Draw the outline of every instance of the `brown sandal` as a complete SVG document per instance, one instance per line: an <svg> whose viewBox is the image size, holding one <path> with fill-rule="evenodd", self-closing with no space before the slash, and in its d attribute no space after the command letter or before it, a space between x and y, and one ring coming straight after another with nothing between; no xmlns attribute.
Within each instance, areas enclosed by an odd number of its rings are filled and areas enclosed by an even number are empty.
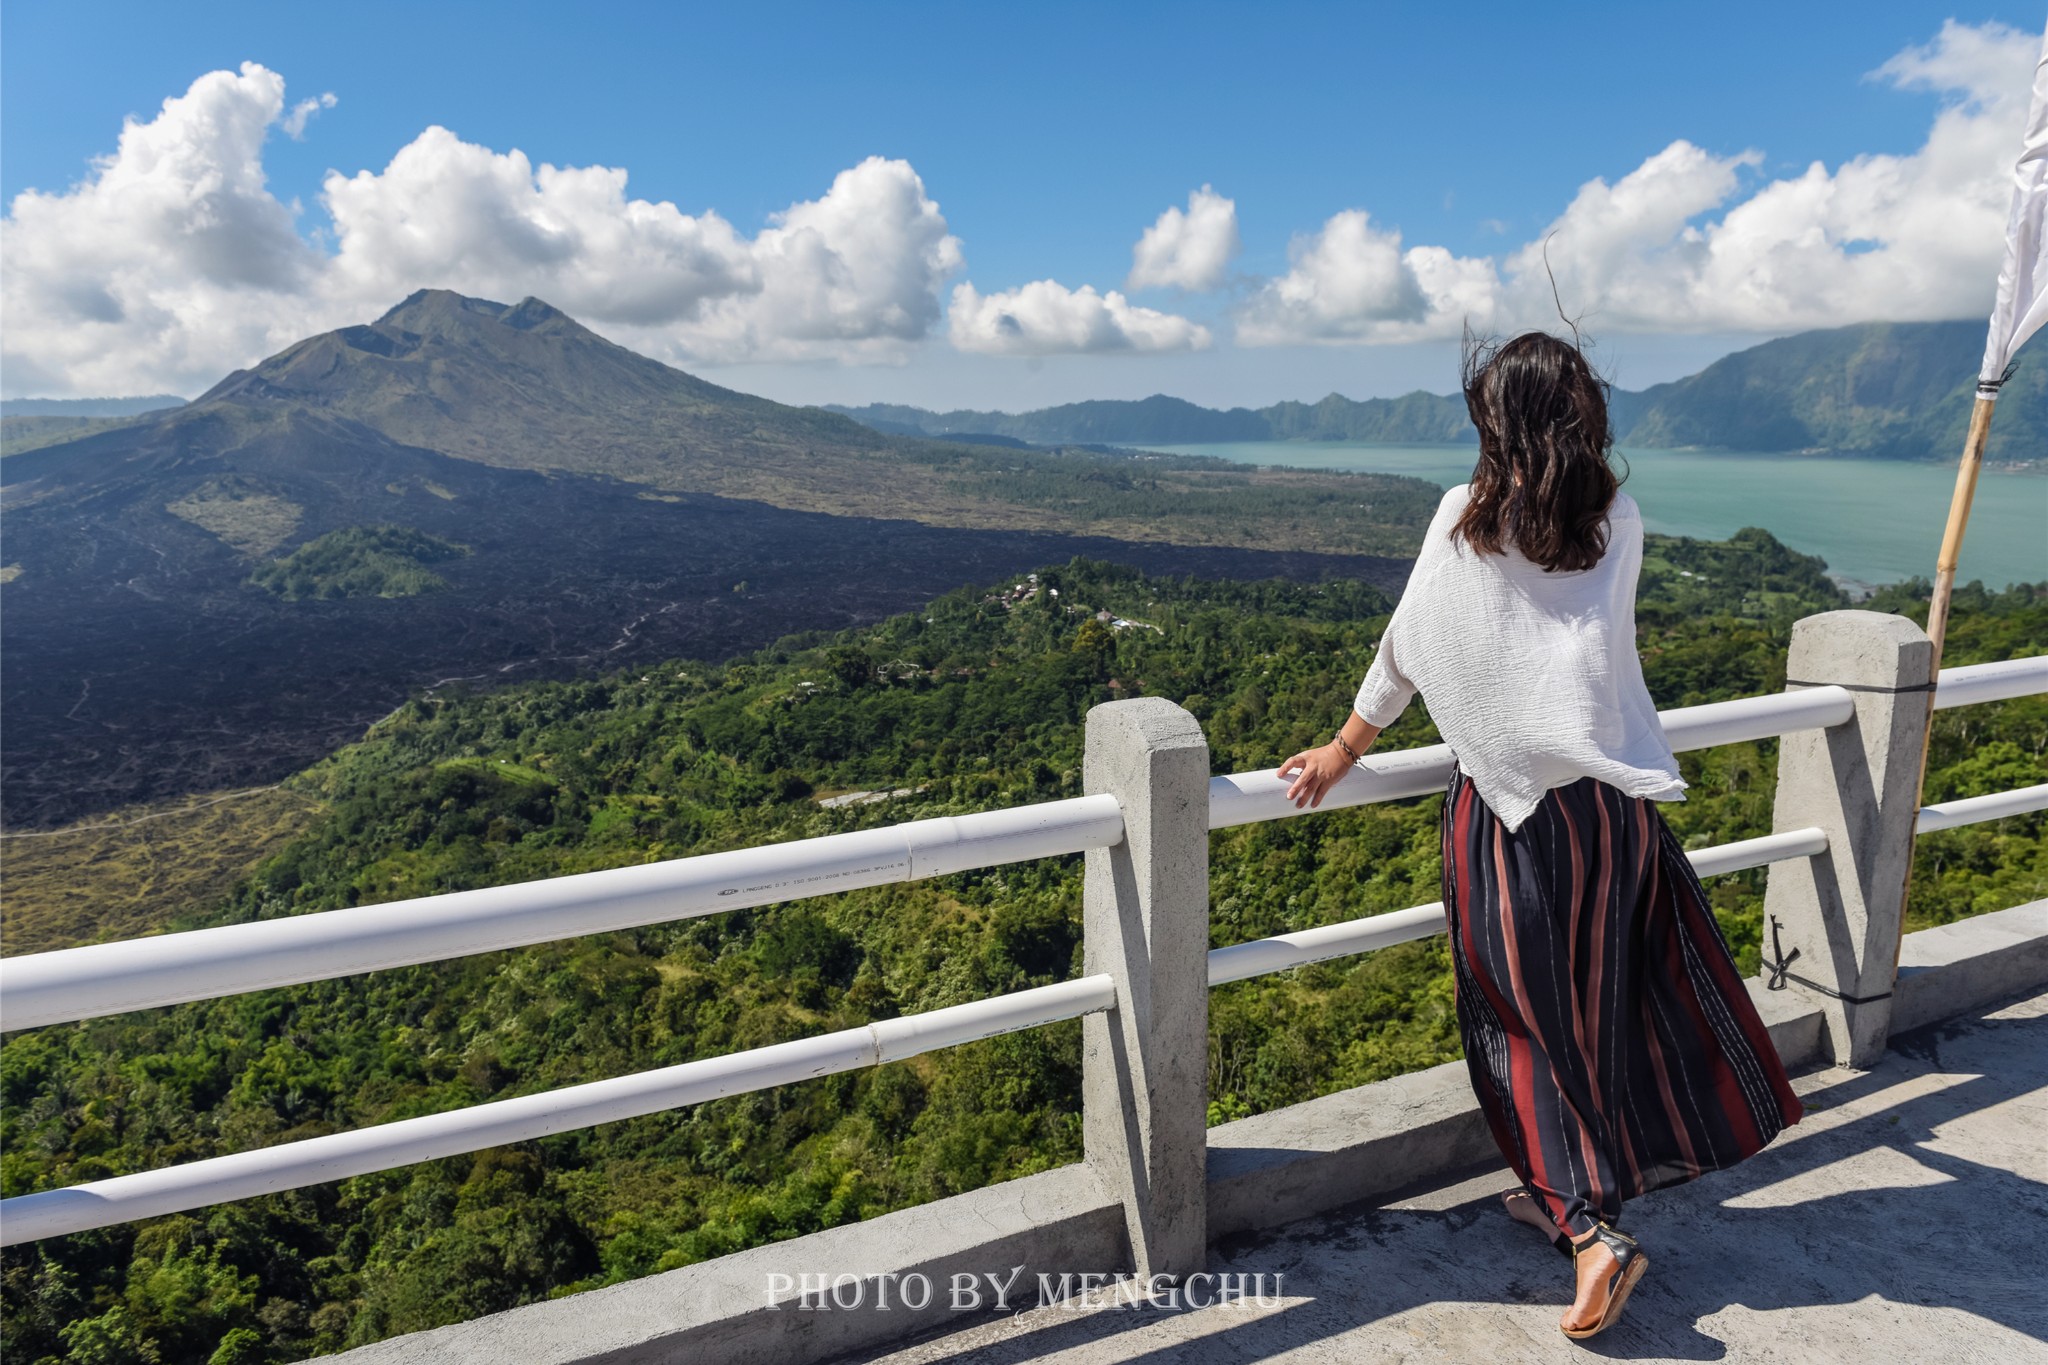
<svg viewBox="0 0 2048 1365"><path fill-rule="evenodd" d="M1571 1339L1586 1339L1598 1334L1618 1320L1629 1294L1648 1268L1648 1257L1634 1239L1605 1224L1596 1224L1592 1232L1581 1242L1571 1244L1575 1263L1578 1255L1592 1249L1596 1243L1606 1248L1616 1261L1615 1269L1608 1275L1604 1290L1606 1300L1599 1317L1592 1325L1580 1329L1566 1328L1560 1321L1560 1329Z"/></svg>

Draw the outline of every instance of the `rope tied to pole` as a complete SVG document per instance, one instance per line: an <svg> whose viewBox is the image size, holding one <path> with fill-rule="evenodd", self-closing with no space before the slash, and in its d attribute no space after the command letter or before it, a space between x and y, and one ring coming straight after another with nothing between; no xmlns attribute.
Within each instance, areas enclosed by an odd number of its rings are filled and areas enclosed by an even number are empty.
<svg viewBox="0 0 2048 1365"><path fill-rule="evenodd" d="M1800 957L1800 949L1794 948L1789 954L1784 952L1780 939L1780 922L1774 914L1770 919L1772 957L1762 963L1767 972L1766 989L1774 991L1783 990L1790 982L1848 1004L1868 1004L1890 998L1893 992L1887 991L1868 996L1848 995L1789 971L1790 965Z"/></svg>
<svg viewBox="0 0 2048 1365"><path fill-rule="evenodd" d="M2009 361L2001 374L1995 379L1978 379L1976 386L1977 398L1995 401L2004 385L2013 378L2018 366L2017 360Z"/></svg>

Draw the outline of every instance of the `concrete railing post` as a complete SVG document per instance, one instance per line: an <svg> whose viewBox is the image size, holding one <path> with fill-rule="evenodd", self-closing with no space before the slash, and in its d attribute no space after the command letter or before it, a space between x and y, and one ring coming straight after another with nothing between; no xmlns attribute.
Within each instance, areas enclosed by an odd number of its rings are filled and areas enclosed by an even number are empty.
<svg viewBox="0 0 2048 1365"><path fill-rule="evenodd" d="M1917 811L1919 768L1927 719L1931 645L1925 633L1906 617L1844 609L1804 618L1794 625L1787 666L1787 689L1833 684L1850 689L1857 707L1852 721L1836 727L1791 733L1781 739L1774 830L1817 826L1829 835L1828 853L1775 865L1768 878L1762 943L1766 977L1811 997L1821 1008L1825 1038L1837 1064L1866 1070L1880 1059L1886 1046L1902 925L1905 877Z"/></svg>
<svg viewBox="0 0 2048 1365"><path fill-rule="evenodd" d="M1202 1270L1206 1251L1206 1140L1209 756L1206 741L1193 715L1163 698L1141 697L1096 706L1087 713L1082 785L1086 794L1107 793L1118 799L1126 831L1119 845L1086 851L1084 881L1084 974L1110 973L1117 985L1117 1008L1083 1019L1084 1156L1122 1203L1137 1274L1182 1277Z"/></svg>

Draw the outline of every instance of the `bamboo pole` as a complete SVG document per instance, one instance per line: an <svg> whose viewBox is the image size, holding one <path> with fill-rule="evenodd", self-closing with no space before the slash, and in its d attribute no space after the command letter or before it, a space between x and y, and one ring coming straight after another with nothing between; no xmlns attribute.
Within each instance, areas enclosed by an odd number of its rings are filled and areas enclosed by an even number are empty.
<svg viewBox="0 0 2048 1365"><path fill-rule="evenodd" d="M1930 685L1939 673L1955 576L1996 398L1995 393L1986 396L1981 390L1974 403L1945 532L1939 554L1928 619L1927 632L1933 644Z"/></svg>
<svg viewBox="0 0 2048 1365"><path fill-rule="evenodd" d="M1935 694L1940 674L1955 576L1997 396L1996 387L1987 392L1980 384L1971 415L1941 547L1930 602L1927 630L1931 645L1923 739L1914 789L1916 810L1924 799L1924 786L1933 728ZM1904 934L1912 877L1914 835L1910 835L1900 900L1900 932L1894 944L1894 981Z"/></svg>

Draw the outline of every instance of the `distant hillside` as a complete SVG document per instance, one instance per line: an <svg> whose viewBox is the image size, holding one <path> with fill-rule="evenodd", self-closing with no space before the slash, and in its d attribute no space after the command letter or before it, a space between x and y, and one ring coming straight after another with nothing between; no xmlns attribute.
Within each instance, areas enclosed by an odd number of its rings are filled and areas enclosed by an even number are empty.
<svg viewBox="0 0 2048 1365"><path fill-rule="evenodd" d="M902 405L872 404L859 409L828 405L828 410L847 415L879 430L940 437L958 434L986 434L1016 438L1036 444L1229 441L1273 439L1270 425L1261 414L1242 408L1221 412L1162 395L1135 401L1087 401L1019 414L970 410L937 413Z"/></svg>
<svg viewBox="0 0 2048 1365"><path fill-rule="evenodd" d="M1031 457L987 446L884 433L824 409L793 407L721 387L613 344L537 298L511 305L422 289L373 322L306 338L249 370L234 372L190 404L128 426L120 450L179 451L184 460L314 421L331 434L360 429L368 439L500 468L614 478L664 491L753 499L794 510L918 520L937 525L1086 533L1183 543L1401 554L1412 546L1436 495L1422 482L1335 473L1303 477L1194 460L1153 461L1138 477L1127 459L1069 452L1061 458ZM1114 435L1083 426L1075 442L1114 442ZM1350 516L1313 515L1326 505L1350 509ZM59 446L67 463L83 446Z"/></svg>
<svg viewBox="0 0 2048 1365"><path fill-rule="evenodd" d="M80 438L140 421L148 414L184 406L186 400L173 394L142 397L118 398L0 400L0 455L12 455Z"/></svg>
<svg viewBox="0 0 2048 1365"><path fill-rule="evenodd" d="M372 323L305 339L176 409L127 417L10 417L5 461L0 671L6 822L39 825L181 792L266 783L346 740L418 688L556 677L658 657L721 657L788 632L858 624L963 583L1081 552L1162 571L1356 578L1395 587L1439 493L1423 480L1249 469L1209 458L1041 451L883 435L839 415L729 391L605 341L538 299L509 305L424 290ZM75 424L34 449L12 443L16 423ZM427 564L392 552L438 543L473 551Z"/></svg>
<svg viewBox="0 0 2048 1365"><path fill-rule="evenodd" d="M1624 442L1645 447L1701 446L1765 451L1822 450L1904 458L1955 458L1963 443L1984 341L1984 323L1962 322L1872 324L1805 333L1772 341L1722 358L1697 375L1635 394L1617 408ZM2039 459L2048 435L2048 373L2034 356L2026 356L2003 392L1987 453L1992 458Z"/></svg>
<svg viewBox="0 0 2048 1365"><path fill-rule="evenodd" d="M872 404L862 408L829 407L881 431L936 437L962 437L978 434L998 435L1047 446L1081 443L1119 444L1228 442L1297 439L1432 441L1472 440L1461 399L1447 399L1419 392L1399 399L1355 402L1334 393L1315 405L1291 402L1259 410L1240 408L1220 411L1162 395L1134 401L1088 401L1018 414L969 410L938 413L903 405Z"/></svg>
<svg viewBox="0 0 2048 1365"><path fill-rule="evenodd" d="M33 416L89 418L130 416L182 406L188 401L178 395L160 394L140 397L117 397L70 399L30 398L0 400L0 417L8 418Z"/></svg>
<svg viewBox="0 0 2048 1365"><path fill-rule="evenodd" d="M144 421L146 417L137 415L102 417L34 415L19 416L0 417L0 456L21 454L31 450L78 440L86 436Z"/></svg>
<svg viewBox="0 0 2048 1365"><path fill-rule="evenodd" d="M1902 458L1952 458L1961 447L1983 340L1983 323L1972 321L1864 325L1798 334L1727 356L1695 375L1639 392L1615 391L1611 409L1618 441L1625 445L1656 448L1692 446L1749 451L1822 451ZM1075 441L1106 441L1129 445L1248 441L1329 440L1413 444L1473 441L1462 397L1417 392L1399 398L1355 401L1334 393L1315 404L1288 401L1265 408L1219 411L1161 395L1138 401L1078 403L1019 414L963 411L936 413L897 404L835 409L881 430L937 436L992 433L1049 445ZM2024 363L2009 386L1989 447L1990 458L2039 458L2048 434L2047 379L2039 366Z"/></svg>
<svg viewBox="0 0 2048 1365"><path fill-rule="evenodd" d="M872 431L820 410L793 408L723 388L615 345L537 298L507 305L439 290L420 290L370 324L346 327L302 340L252 369L232 373L168 421L178 423L231 408L255 418L274 412L302 411L361 424L392 442L494 466L603 475L678 489L756 496L798 464L871 456L893 445Z"/></svg>
<svg viewBox="0 0 2048 1365"><path fill-rule="evenodd" d="M266 477L353 481L357 467L381 467L395 451L451 458L472 466L616 480L667 494L708 494L827 514L912 519L930 525L1099 535L1183 544L1383 554L1411 552L1438 494L1426 481L1349 473L1258 470L1200 457L1131 458L1072 446L1057 452L887 434L823 409L792 407L714 385L607 341L537 298L511 305L422 289L370 324L346 327L300 341L250 369L233 373L188 405L139 417L98 419L31 417L18 421L112 423L38 437L11 450L4 477L10 506L96 497L108 481L164 480L162 506L190 495L194 472L234 472L259 494ZM1117 423L1076 420L1072 443L1116 443ZM301 530L308 535L379 520L373 515ZM264 468L243 467L242 455L266 450Z"/></svg>
<svg viewBox="0 0 2048 1365"><path fill-rule="evenodd" d="M1438 396L1420 390L1398 398L1355 401L1333 393L1314 405L1287 401L1261 411L1275 440L1339 440L1396 443L1477 442L1461 396Z"/></svg>

